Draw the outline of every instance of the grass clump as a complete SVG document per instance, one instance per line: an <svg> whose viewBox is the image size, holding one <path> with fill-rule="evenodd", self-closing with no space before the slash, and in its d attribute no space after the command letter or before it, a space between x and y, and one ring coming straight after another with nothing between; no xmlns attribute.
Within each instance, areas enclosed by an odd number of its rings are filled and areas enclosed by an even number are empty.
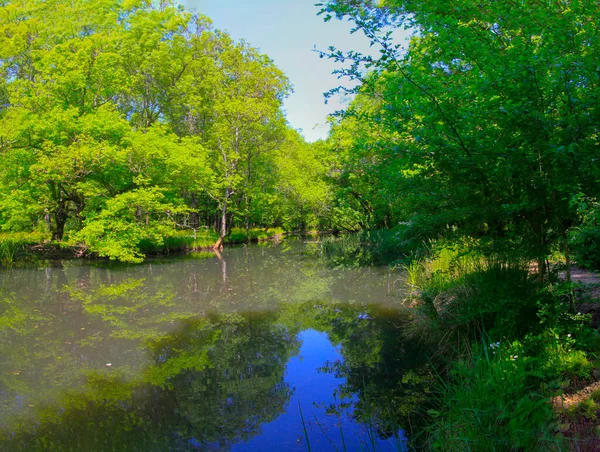
<svg viewBox="0 0 600 452"><path fill-rule="evenodd" d="M537 316L538 288L535 279L530 276L523 262L497 256L486 256L463 245L446 246L431 244L428 256L414 261L406 267L406 278L409 289L407 300L412 307L413 319L408 326L409 334L425 337L439 346L441 352L447 356L453 352L448 345L455 348L460 338L471 337L484 331L495 337L508 337L528 332L532 322L539 323Z"/></svg>
<svg viewBox="0 0 600 452"><path fill-rule="evenodd" d="M214 231L206 229L202 229L197 231L185 230L177 231L168 236L163 238L162 243L158 243L151 240L142 240L140 244L140 249L143 254L161 254L165 253L187 251L211 248L216 242L218 238L218 234Z"/></svg>
<svg viewBox="0 0 600 452"><path fill-rule="evenodd" d="M567 411L567 416L572 419L583 418L590 420L597 418L599 408L600 408L597 402L592 398L583 400L580 403L570 406Z"/></svg>
<svg viewBox="0 0 600 452"><path fill-rule="evenodd" d="M13 264L16 259L24 255L32 245L40 244L50 240L50 235L46 233L36 232L16 232L8 233L0 233L0 264L7 266Z"/></svg>
<svg viewBox="0 0 600 452"><path fill-rule="evenodd" d="M539 392L534 382L530 379L528 358L519 355L522 350L518 345L491 347L483 343L475 344L458 360L451 367L448 379L440 385L437 409L430 412L433 421L427 431L429 447L438 450L547 450L561 441L553 436L553 412L545 396Z"/></svg>

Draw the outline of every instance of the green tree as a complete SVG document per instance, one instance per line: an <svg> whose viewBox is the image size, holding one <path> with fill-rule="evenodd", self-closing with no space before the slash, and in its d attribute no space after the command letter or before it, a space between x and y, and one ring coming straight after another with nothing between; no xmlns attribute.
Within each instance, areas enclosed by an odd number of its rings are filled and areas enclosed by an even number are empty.
<svg viewBox="0 0 600 452"><path fill-rule="evenodd" d="M381 186L384 198L396 193L398 207L395 220L408 223L421 235L438 236L456 233L489 239L496 247L502 244L518 248L522 255L538 259L542 276L551 245L562 240L567 256L566 236L576 217L575 201L581 192L594 197L598 191L597 135L598 131L598 75L593 55L600 44L596 23L597 5L589 0L575 3L517 4L506 1L476 3L459 0L450 3L389 0L376 5L369 2L332 1L322 6L325 17L348 17L381 52L379 57L333 51L330 56L339 60L351 59L355 62L346 74L364 81L359 91L378 107L371 120L386 129L385 142L378 146L376 138L356 142L352 152L365 145L375 146L377 157L381 162L375 170L390 168L384 173L394 184ZM392 30L402 26L415 31L406 51L392 41ZM365 109L357 99L354 109L362 113Z"/></svg>
<svg viewBox="0 0 600 452"><path fill-rule="evenodd" d="M289 140L291 132L281 110L281 102L290 90L289 82L271 60L243 41L235 42L225 33L213 30L208 18L191 14L172 2L102 0L78 2L27 0L7 3L0 16L0 31L7 39L0 52L0 152L5 163L0 170L0 229L9 231L50 230L54 240L84 241L90 251L116 259L140 261L139 240L151 240L159 244L165 234L172 234L177 227L198 230L203 224L219 230L218 249L234 224L283 225L286 209L274 209L283 185L288 196L295 197L302 184L281 180L291 174L276 171L286 165L279 160L281 147L309 149L299 137ZM264 215L264 202L271 202L270 215Z"/></svg>

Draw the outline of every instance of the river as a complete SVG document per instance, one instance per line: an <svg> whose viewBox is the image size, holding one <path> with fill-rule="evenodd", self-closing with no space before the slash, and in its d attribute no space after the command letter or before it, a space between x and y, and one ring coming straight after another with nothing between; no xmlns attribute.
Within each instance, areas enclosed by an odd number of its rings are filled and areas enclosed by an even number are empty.
<svg viewBox="0 0 600 452"><path fill-rule="evenodd" d="M406 424L419 400L421 357L417 347L401 339L403 316L398 307L401 300L402 272L385 267L335 267L318 253L318 244L307 240L289 240L276 245L227 248L220 258L207 253L148 260L145 264L134 266L79 260L55 262L45 266L0 271L0 446L4 450L138 450L142 451L197 450L267 451L406 450Z"/></svg>

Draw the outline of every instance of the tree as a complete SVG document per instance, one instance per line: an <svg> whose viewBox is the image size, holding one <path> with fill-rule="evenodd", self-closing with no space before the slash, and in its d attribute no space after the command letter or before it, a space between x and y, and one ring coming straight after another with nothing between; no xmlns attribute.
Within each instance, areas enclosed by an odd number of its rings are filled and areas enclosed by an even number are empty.
<svg viewBox="0 0 600 452"><path fill-rule="evenodd" d="M597 133L599 76L592 56L600 44L596 24L598 6L592 2L532 4L503 1L475 3L461 0L450 2L400 1L390 0L375 6L369 2L332 1L323 5L323 15L347 17L382 51L379 58L334 50L330 56L339 60L350 58L355 62L345 74L365 81L359 91L381 105L373 119L387 130L390 138L377 154L384 165L390 167L397 195L401 199L396 220L410 223L414 229L428 231L429 237L455 233L489 239L496 249L501 244L518 247L522 255L538 259L542 276L551 244L564 239L576 216L575 201L579 193L595 196L598 191ZM405 52L392 42L391 31L399 26L414 29L414 36ZM365 78L364 68L372 73Z"/></svg>
<svg viewBox="0 0 600 452"><path fill-rule="evenodd" d="M284 125L280 110L282 101L289 90L289 83L281 71L276 68L269 59L244 42L235 43L226 35L218 35L219 41L217 48L218 60L211 78L213 84L207 93L201 87L201 92L189 98L190 112L197 112L193 117L195 123L189 127L201 137L202 144L209 149L210 163L214 176L213 184L207 190L210 196L217 202L220 213L220 236L214 248L220 248L228 231L228 213L234 196L241 200L246 196L246 205L254 176L253 165L263 152L272 151L280 143ZM206 102L212 106L207 118L201 113Z"/></svg>

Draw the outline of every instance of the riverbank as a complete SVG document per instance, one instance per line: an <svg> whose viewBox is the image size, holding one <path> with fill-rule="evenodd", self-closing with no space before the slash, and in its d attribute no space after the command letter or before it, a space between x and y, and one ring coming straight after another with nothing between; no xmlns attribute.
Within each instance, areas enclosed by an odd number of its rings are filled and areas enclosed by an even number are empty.
<svg viewBox="0 0 600 452"><path fill-rule="evenodd" d="M90 252L85 244L51 240L51 236L47 233L33 232L29 233L0 233L0 266L9 266L24 262L39 260L73 259L84 258L102 258L95 253ZM138 245L139 251L147 256L160 255L165 255L195 251L211 251L218 238L218 234L211 230L204 229L195 231L181 231L166 237L159 241L149 240L142 240ZM247 232L240 228L234 228L224 241L225 245L234 245L272 241L278 242L284 238L285 232L280 228L252 228Z"/></svg>
<svg viewBox="0 0 600 452"><path fill-rule="evenodd" d="M431 396L423 406L427 422L417 436L424 439L421 447L430 450L477 450L482 449L517 450L596 450L600 443L600 391L594 390L600 377L600 362L598 358L600 315L597 276L576 268L573 285L562 280L558 271L551 272L544 281L531 273L528 261L481 255L469 248L445 246L438 249L427 259L413 261L407 268L407 283L412 290L406 301L412 318L406 327L407 337L430 344L433 371L438 377ZM575 312L569 312L570 293L575 295Z"/></svg>

